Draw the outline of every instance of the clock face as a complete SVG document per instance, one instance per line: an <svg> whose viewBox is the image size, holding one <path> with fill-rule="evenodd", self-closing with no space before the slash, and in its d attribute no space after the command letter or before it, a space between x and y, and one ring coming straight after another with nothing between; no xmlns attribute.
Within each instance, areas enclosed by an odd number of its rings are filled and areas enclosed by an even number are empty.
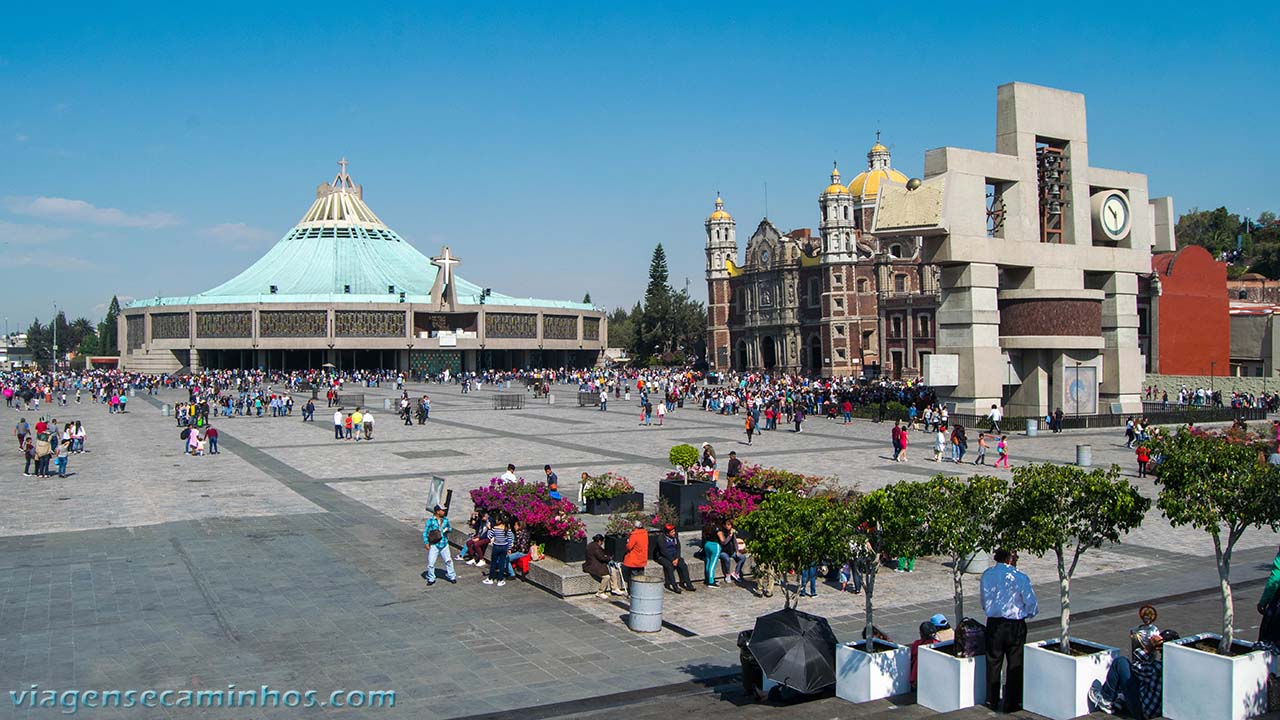
<svg viewBox="0 0 1280 720"><path fill-rule="evenodd" d="M763 250L761 254L761 260L763 264L769 264L771 255L768 250Z"/></svg>
<svg viewBox="0 0 1280 720"><path fill-rule="evenodd" d="M1121 236L1128 224L1128 218L1129 210L1128 205L1122 195L1112 194L1104 201L1102 209L1102 221L1104 229L1112 236Z"/></svg>

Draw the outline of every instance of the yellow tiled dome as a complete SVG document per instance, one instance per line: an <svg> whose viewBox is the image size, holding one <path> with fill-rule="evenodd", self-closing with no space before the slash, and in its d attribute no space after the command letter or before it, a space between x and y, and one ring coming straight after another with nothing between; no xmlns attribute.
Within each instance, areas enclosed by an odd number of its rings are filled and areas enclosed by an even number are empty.
<svg viewBox="0 0 1280 720"><path fill-rule="evenodd" d="M905 184L908 180L907 176L900 172L891 168L882 168L873 170L864 171L855 177L848 187L848 191L856 197L868 198L877 196L883 180L887 179L893 182Z"/></svg>
<svg viewBox="0 0 1280 720"><path fill-rule="evenodd" d="M732 220L732 216L728 212L723 209L724 204L721 197L718 195L715 202L716 210L708 216L708 221Z"/></svg>
<svg viewBox="0 0 1280 720"><path fill-rule="evenodd" d="M843 185L840 181L841 177L838 168L833 163L833 169L830 176L831 180L831 184L823 191L823 195L839 195L848 194L848 190Z"/></svg>

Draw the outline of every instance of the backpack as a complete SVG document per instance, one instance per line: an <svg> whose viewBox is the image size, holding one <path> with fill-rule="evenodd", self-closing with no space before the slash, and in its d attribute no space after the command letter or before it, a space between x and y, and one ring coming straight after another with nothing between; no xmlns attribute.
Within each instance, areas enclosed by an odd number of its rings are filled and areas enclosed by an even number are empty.
<svg viewBox="0 0 1280 720"><path fill-rule="evenodd" d="M984 655L986 651L985 632L985 626L972 617L965 617L957 626L955 632L955 641L959 657L976 657Z"/></svg>
<svg viewBox="0 0 1280 720"><path fill-rule="evenodd" d="M43 437L37 436L35 443L35 453L36 457L45 457L52 454L52 447L50 442L47 438L47 436Z"/></svg>

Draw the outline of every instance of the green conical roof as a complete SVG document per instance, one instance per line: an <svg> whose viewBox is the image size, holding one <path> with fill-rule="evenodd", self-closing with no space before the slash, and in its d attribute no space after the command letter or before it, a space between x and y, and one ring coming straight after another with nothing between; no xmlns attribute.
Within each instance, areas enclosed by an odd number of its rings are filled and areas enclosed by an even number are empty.
<svg viewBox="0 0 1280 720"><path fill-rule="evenodd" d="M362 186L354 184L346 172L344 159L341 170L331 183L321 183L316 192L316 199L301 220L255 263L228 281L197 295L134 300L130 306L254 303L367 303L396 302L401 291L410 303L429 303L438 268L434 262L382 222L363 201ZM538 306L572 309L593 309L590 304L512 297L494 292L485 301L493 305ZM479 304L482 288L453 274L455 299L459 305Z"/></svg>

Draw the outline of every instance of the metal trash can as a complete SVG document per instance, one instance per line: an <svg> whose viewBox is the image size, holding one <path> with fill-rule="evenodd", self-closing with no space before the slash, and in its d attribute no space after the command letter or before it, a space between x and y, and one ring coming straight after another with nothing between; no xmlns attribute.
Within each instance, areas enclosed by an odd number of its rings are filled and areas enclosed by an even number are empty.
<svg viewBox="0 0 1280 720"><path fill-rule="evenodd" d="M630 611L628 617L628 625L631 630L637 632L657 632L661 629L662 619L664 588L662 579L654 576L637 575L632 578L630 585Z"/></svg>
<svg viewBox="0 0 1280 720"><path fill-rule="evenodd" d="M169 404L165 403L161 405L162 416L166 417L170 417L170 408Z"/></svg>
<svg viewBox="0 0 1280 720"><path fill-rule="evenodd" d="M388 411L392 409L392 402L390 398L384 398L383 409Z"/></svg>
<svg viewBox="0 0 1280 720"><path fill-rule="evenodd" d="M1034 418L1028 418L1026 421L1026 433L1027 437L1038 437L1038 420Z"/></svg>
<svg viewBox="0 0 1280 720"><path fill-rule="evenodd" d="M1086 444L1076 446L1076 460L1075 464L1080 467L1091 467L1092 463L1092 450L1091 445Z"/></svg>

